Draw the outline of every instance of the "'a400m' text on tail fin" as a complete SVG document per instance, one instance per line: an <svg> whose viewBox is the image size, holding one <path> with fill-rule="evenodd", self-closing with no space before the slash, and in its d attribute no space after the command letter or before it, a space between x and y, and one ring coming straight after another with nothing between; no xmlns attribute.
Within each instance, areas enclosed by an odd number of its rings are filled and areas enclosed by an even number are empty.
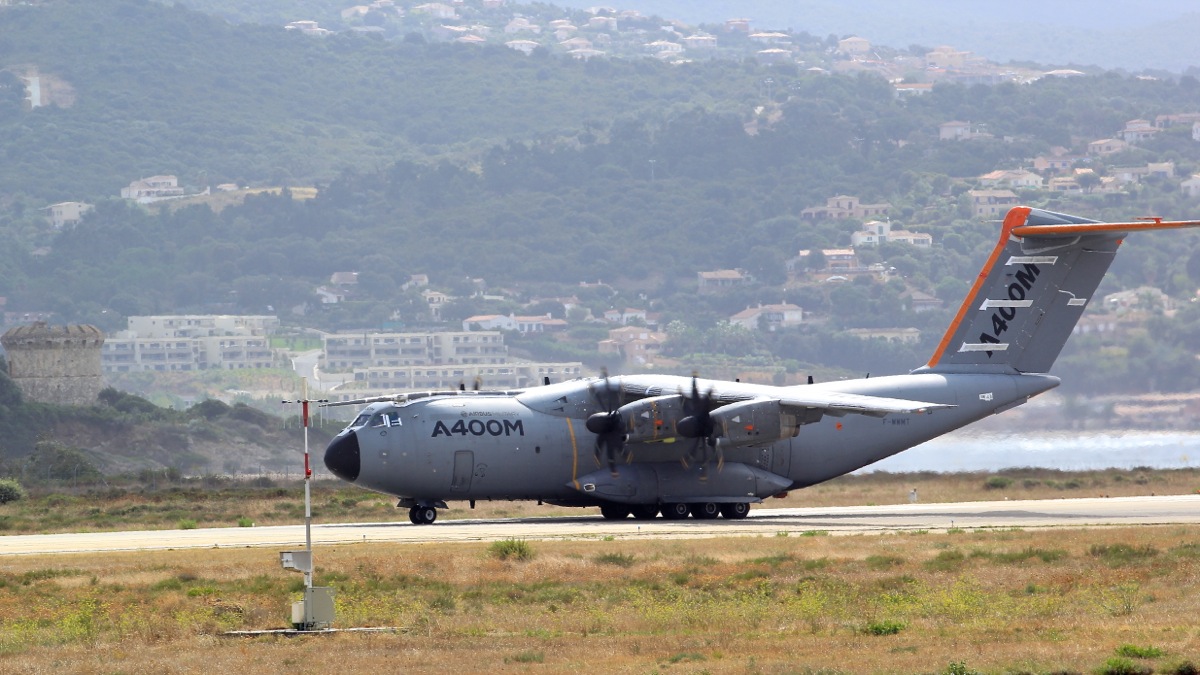
<svg viewBox="0 0 1200 675"><path fill-rule="evenodd" d="M1074 216L1018 206L1007 213L996 246L925 369L940 372L999 372L1048 373L1109 267L1125 235L1131 231L1199 226L1200 221L1168 222L1157 219L1127 223L1103 223Z"/></svg>

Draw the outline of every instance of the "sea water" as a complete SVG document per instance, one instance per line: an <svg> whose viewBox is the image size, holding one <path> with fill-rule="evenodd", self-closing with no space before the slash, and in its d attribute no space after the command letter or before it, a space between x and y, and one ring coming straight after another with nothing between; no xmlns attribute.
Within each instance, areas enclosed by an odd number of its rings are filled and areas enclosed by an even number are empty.
<svg viewBox="0 0 1200 675"><path fill-rule="evenodd" d="M1166 468L1200 467L1200 433L1139 431L1022 433L1018 434L975 433L960 431L935 439L869 466L861 471L915 472L920 471L952 472L965 471L993 471L1016 467L1033 467L1066 470L1088 470L1137 467Z"/></svg>

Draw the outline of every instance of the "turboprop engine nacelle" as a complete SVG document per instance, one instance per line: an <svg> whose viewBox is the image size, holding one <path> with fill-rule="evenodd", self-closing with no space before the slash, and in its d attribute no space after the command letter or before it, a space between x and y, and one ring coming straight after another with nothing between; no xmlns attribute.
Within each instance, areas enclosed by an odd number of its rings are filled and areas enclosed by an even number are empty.
<svg viewBox="0 0 1200 675"><path fill-rule="evenodd" d="M751 400L729 404L714 410L711 415L723 445L738 447L769 443L796 436L801 425L815 420L803 419L801 415L786 411L778 400ZM821 411L814 411L815 416L819 419Z"/></svg>
<svg viewBox="0 0 1200 675"><path fill-rule="evenodd" d="M633 443L652 442L680 438L675 426L685 415L683 396L676 394L645 398L623 406L618 410L626 422L627 434L626 442Z"/></svg>

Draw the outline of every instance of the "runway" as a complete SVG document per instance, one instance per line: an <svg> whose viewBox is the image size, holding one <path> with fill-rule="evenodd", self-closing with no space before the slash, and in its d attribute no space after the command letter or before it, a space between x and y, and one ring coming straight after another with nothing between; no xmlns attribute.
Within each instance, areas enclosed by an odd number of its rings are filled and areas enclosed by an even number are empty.
<svg viewBox="0 0 1200 675"><path fill-rule="evenodd" d="M754 508L744 520L608 521L595 514L566 517L478 520L441 520L433 525L413 525L407 522L330 524L314 523L312 529L314 546L383 542L412 543L485 542L515 538L529 540L561 540L659 538L700 538L724 536L770 536L820 531L835 535L867 534L917 530L942 531L952 528L1059 528L1200 523L1200 495L1076 499L780 509ZM111 551L258 547L303 548L305 527L301 524L285 526L22 535L0 536L0 556Z"/></svg>

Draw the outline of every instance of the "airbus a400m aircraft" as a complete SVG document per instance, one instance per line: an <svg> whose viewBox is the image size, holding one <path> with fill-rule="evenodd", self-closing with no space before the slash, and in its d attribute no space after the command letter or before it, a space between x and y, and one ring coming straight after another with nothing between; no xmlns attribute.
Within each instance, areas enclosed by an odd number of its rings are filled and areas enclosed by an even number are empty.
<svg viewBox="0 0 1200 675"><path fill-rule="evenodd" d="M451 500L537 500L564 506L599 506L604 518L745 518L753 502L840 476L993 414L1008 410L1060 384L1050 369L1128 232L1200 226L1200 221L1168 222L1158 219L1109 224L1021 206L1006 214L997 244L928 363L908 374L783 387L662 375L636 375L583 379L509 392L431 392L346 402L369 405L329 444L323 460L333 474L356 485L398 497L414 524L431 524Z"/></svg>

